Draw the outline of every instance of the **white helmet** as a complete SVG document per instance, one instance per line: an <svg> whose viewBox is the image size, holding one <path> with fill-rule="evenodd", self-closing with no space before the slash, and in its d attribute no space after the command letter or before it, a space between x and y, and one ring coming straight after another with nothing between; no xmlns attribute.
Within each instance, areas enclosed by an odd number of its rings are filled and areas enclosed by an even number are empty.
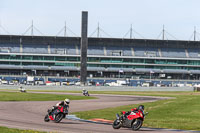
<svg viewBox="0 0 200 133"><path fill-rule="evenodd" d="M85 90L84 88L83 91Z"/></svg>
<svg viewBox="0 0 200 133"><path fill-rule="evenodd" d="M70 103L70 100L68 99L63 100L68 104Z"/></svg>

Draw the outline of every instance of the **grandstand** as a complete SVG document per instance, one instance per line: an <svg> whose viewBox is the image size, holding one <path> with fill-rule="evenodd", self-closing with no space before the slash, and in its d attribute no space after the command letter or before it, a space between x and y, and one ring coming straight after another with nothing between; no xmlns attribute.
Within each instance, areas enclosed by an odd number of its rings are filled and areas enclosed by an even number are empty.
<svg viewBox="0 0 200 133"><path fill-rule="evenodd" d="M198 80L200 77L200 42L196 41L163 40L137 39L104 38L88 38L88 76L94 77L133 78L148 78L150 77L160 79L160 78L165 79L169 78L172 79L193 79ZM76 77L80 75L80 37L64 37L42 36L29 36L7 35L0 35L0 74L3 75L25 75L24 74L36 76L65 76Z"/></svg>

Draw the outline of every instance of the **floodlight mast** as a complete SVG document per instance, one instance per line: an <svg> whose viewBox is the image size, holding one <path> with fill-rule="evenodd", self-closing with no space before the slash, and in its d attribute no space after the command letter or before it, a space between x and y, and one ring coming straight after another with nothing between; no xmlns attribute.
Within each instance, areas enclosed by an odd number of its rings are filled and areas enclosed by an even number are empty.
<svg viewBox="0 0 200 133"><path fill-rule="evenodd" d="M194 28L194 41L196 41L196 25Z"/></svg>
<svg viewBox="0 0 200 133"><path fill-rule="evenodd" d="M98 23L97 34L97 38L101 37L100 36L100 32L99 21Z"/></svg>
<svg viewBox="0 0 200 133"><path fill-rule="evenodd" d="M31 30L31 36L33 36L34 35L33 30L34 26L33 25L33 21L32 19Z"/></svg>
<svg viewBox="0 0 200 133"><path fill-rule="evenodd" d="M163 24L163 29L162 34L163 32L162 39L163 40L165 40L165 28Z"/></svg>
<svg viewBox="0 0 200 133"><path fill-rule="evenodd" d="M130 32L130 39L132 39L132 34L133 30L132 25L131 23Z"/></svg>
<svg viewBox="0 0 200 133"><path fill-rule="evenodd" d="M67 35L66 33L67 29L66 25L66 21L65 20L64 32L64 37L68 36Z"/></svg>

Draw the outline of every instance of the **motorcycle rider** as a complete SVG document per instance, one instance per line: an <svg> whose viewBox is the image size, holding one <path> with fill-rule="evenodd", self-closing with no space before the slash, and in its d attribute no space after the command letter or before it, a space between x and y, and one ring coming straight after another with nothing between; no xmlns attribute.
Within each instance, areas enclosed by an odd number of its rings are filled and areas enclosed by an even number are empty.
<svg viewBox="0 0 200 133"><path fill-rule="evenodd" d="M144 105L139 105L138 108L131 109L131 112L138 111L139 110L144 111Z"/></svg>
<svg viewBox="0 0 200 133"><path fill-rule="evenodd" d="M131 114L133 114L139 110L141 110L143 113L144 115L144 105L139 105L138 108L135 108L131 109L130 115Z"/></svg>
<svg viewBox="0 0 200 133"><path fill-rule="evenodd" d="M20 93L21 92L26 92L26 89L21 86L19 88Z"/></svg>
<svg viewBox="0 0 200 133"><path fill-rule="evenodd" d="M56 104L56 106L63 106L64 108L63 113L68 114L69 106L70 100L66 98L64 101L61 101Z"/></svg>
<svg viewBox="0 0 200 133"><path fill-rule="evenodd" d="M127 117L129 115L133 115L134 114L139 110L141 110L143 113L144 115L144 105L139 105L138 108L135 108L131 109L131 111L126 112L124 116Z"/></svg>
<svg viewBox="0 0 200 133"><path fill-rule="evenodd" d="M138 110L141 110L144 115L144 105L139 105Z"/></svg>
<svg viewBox="0 0 200 133"><path fill-rule="evenodd" d="M82 93L84 95L88 94L88 92L85 88L84 90L83 88Z"/></svg>
<svg viewBox="0 0 200 133"><path fill-rule="evenodd" d="M144 105L139 105L138 108L138 110L140 110L144 111Z"/></svg>

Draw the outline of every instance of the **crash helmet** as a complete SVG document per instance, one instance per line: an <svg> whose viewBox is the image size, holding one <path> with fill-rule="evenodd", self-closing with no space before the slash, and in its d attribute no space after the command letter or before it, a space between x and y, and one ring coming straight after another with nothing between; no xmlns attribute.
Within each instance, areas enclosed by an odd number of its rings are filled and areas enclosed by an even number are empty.
<svg viewBox="0 0 200 133"><path fill-rule="evenodd" d="M138 108L138 110L144 110L144 105L139 105Z"/></svg>
<svg viewBox="0 0 200 133"><path fill-rule="evenodd" d="M84 91L85 91L85 89L81 89Z"/></svg>
<svg viewBox="0 0 200 133"><path fill-rule="evenodd" d="M69 104L70 102L70 100L68 99L66 99L64 100L66 104Z"/></svg>

